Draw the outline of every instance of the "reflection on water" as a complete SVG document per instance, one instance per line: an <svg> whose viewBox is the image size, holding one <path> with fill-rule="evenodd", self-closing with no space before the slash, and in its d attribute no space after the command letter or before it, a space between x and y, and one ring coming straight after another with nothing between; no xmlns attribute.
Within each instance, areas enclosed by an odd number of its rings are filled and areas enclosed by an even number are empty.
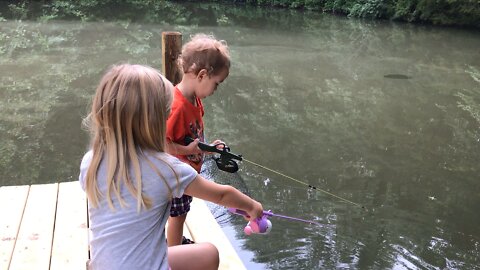
<svg viewBox="0 0 480 270"><path fill-rule="evenodd" d="M315 14L284 11L269 11L236 7L208 9L209 23L177 26L127 22L8 21L0 23L0 152L1 186L76 180L80 159L88 144L88 134L81 129L81 120L86 114L94 88L106 67L114 63L129 62L161 66L161 31L179 30L185 37L197 32L208 32L228 41L233 60L230 76L214 95L205 100L207 133L209 139L221 138L229 144L233 152L242 154L246 158L362 205L365 209L351 205L319 191L309 190L304 186L245 162L241 163L239 174L250 194L275 213L315 220L324 225L320 227L272 218L273 228L268 236L244 236L242 231L245 221L235 217L227 227L249 269L445 269L479 269L480 261L479 205L480 115L480 36L477 32L382 22L366 22ZM200 18L203 13L197 10L193 14Z"/></svg>

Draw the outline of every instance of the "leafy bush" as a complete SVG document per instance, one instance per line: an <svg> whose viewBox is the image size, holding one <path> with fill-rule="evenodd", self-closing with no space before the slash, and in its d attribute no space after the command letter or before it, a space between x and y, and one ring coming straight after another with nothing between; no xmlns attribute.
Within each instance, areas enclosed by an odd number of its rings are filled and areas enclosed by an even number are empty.
<svg viewBox="0 0 480 270"><path fill-rule="evenodd" d="M480 28L480 0L212 0L210 1L189 1L196 4L211 2L223 2L237 4L243 4L284 8L313 10L338 14L342 14L352 17L379 19L386 19L412 22L429 23L441 25L447 25L468 26ZM130 18L147 18L154 21L160 19L159 12L167 16L182 16L181 8L175 6L176 1L154 0L81 0L76 1L70 0L55 0L38 2L26 0L22 1L8 1L10 14L3 14L5 18L11 17L17 19L24 19L28 16L40 17L35 12L42 14L43 21L53 18L67 19L72 18L86 20L107 19L115 16L109 12L109 8L113 5L127 12L121 12ZM223 18L219 23L228 23Z"/></svg>
<svg viewBox="0 0 480 270"><path fill-rule="evenodd" d="M442 25L451 25L480 27L480 2L477 0L296 0L292 1L282 0L245 0L246 3L254 5L283 7L294 8L302 8L344 14L352 17L369 18L377 18L397 20L412 22L424 22Z"/></svg>

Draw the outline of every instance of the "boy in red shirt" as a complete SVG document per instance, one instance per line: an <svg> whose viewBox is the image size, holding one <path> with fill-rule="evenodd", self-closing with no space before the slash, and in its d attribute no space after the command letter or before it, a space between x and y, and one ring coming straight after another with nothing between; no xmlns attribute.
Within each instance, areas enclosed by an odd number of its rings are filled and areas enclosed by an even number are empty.
<svg viewBox="0 0 480 270"><path fill-rule="evenodd" d="M202 99L213 94L219 84L223 82L229 74L230 62L228 47L224 41L217 40L212 36L197 34L187 43L183 47L179 62L184 74L180 83L175 86L173 102L169 119L167 121L167 151L181 160L189 164L199 172L203 163L204 155L198 147L198 142L205 142L203 119L204 112ZM178 245L182 243L192 243L189 239L183 238L183 226L193 198L184 194L181 198L173 198L167 232L168 246ZM186 146L185 140L187 136L195 140ZM217 139L214 144L222 142Z"/></svg>

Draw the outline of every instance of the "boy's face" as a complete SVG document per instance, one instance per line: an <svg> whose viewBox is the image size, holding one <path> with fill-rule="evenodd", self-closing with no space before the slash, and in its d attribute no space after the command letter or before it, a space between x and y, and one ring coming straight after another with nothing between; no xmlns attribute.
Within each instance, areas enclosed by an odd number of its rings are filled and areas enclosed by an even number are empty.
<svg viewBox="0 0 480 270"><path fill-rule="evenodd" d="M221 83L228 77L229 73L229 69L225 68L218 74L209 76L206 72L206 70L202 70L200 71L198 76L199 80L199 84L195 93L198 98L202 99L213 94L216 90L219 84Z"/></svg>

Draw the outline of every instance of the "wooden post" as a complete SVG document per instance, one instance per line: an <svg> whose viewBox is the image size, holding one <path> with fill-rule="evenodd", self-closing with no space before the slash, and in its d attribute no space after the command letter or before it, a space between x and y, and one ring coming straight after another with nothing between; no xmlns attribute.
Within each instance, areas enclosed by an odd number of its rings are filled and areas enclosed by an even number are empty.
<svg viewBox="0 0 480 270"><path fill-rule="evenodd" d="M177 64L177 58L181 52L182 42L182 34L179 32L162 32L162 57L163 61L162 66L162 71L166 78L171 81L174 85L178 84L181 80L182 74Z"/></svg>

